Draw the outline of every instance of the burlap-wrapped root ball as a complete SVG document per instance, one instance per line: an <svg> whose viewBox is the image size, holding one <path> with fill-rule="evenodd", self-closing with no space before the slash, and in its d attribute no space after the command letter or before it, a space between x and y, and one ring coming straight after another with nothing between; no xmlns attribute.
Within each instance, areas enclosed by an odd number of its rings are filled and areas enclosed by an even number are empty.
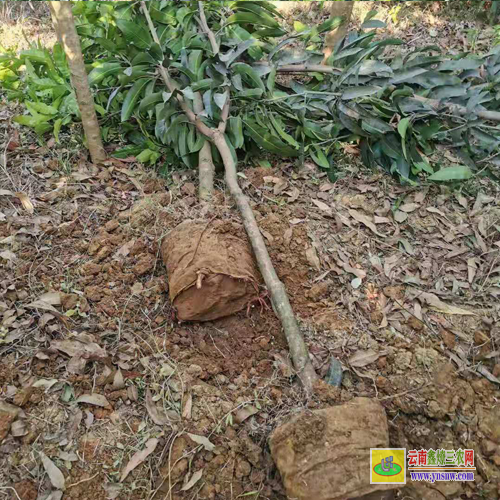
<svg viewBox="0 0 500 500"><path fill-rule="evenodd" d="M169 283L169 294L171 302L176 309L178 319L186 321L208 321L233 314L245 308L249 302L258 296L259 275L248 242L235 235L236 231L227 222L217 221L185 221L172 230L165 238L161 247L162 258L167 268Z"/></svg>
<svg viewBox="0 0 500 500"><path fill-rule="evenodd" d="M336 500L357 499L378 492L373 498L388 498L392 492L386 491L397 487L398 485L370 484L370 448L387 448L389 444L388 425L384 409L377 400L360 397L338 406L318 410L301 412L275 430L270 439L271 454L281 475L288 497L298 500Z"/></svg>

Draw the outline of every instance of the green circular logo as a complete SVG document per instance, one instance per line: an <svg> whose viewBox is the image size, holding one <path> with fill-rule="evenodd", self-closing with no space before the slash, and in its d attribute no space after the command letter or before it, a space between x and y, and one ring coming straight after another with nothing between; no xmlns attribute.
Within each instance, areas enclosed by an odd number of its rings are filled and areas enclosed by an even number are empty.
<svg viewBox="0 0 500 500"><path fill-rule="evenodd" d="M402 467L395 463L393 465L392 469L385 471L382 468L381 464L379 463L373 467L373 471L377 474L383 476L394 476L398 474L402 471Z"/></svg>

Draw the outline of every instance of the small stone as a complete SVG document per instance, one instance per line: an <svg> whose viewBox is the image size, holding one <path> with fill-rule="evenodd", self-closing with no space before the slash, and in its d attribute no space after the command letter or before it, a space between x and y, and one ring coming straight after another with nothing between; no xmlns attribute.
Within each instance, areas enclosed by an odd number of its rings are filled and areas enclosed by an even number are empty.
<svg viewBox="0 0 500 500"><path fill-rule="evenodd" d="M187 373L188 373L195 376L200 376L203 372L203 370L201 366L195 364L191 364L187 369Z"/></svg>
<svg viewBox="0 0 500 500"><path fill-rule="evenodd" d="M16 417L14 417L16 416L6 412L0 411L0 442L7 436L10 430L12 422L13 422Z"/></svg>
<svg viewBox="0 0 500 500"><path fill-rule="evenodd" d="M325 296L328 292L329 284L328 282L323 282L312 286L310 290L306 292L306 297L312 300L318 300Z"/></svg>
<svg viewBox="0 0 500 500"><path fill-rule="evenodd" d="M61 293L61 303L64 311L69 311L67 310L75 309L79 301L79 296L76 294L71 294Z"/></svg>
<svg viewBox="0 0 500 500"><path fill-rule="evenodd" d="M119 227L119 222L116 220L111 220L107 222L104 227L107 232L112 232Z"/></svg>
<svg viewBox="0 0 500 500"><path fill-rule="evenodd" d="M112 252L112 248L108 246L105 246L101 248L97 254L96 257L97 262L99 262L103 260L109 256Z"/></svg>
<svg viewBox="0 0 500 500"><path fill-rule="evenodd" d="M495 453L499 448L497 444L487 439L483 439L481 442L481 450L486 457L489 457Z"/></svg>
<svg viewBox="0 0 500 500"><path fill-rule="evenodd" d="M494 368L493 366L492 374L496 377L500 377L500 364L495 364Z"/></svg>
<svg viewBox="0 0 500 500"><path fill-rule="evenodd" d="M236 465L235 472L235 476L237 479L241 479L244 477L248 476L251 472L251 467L250 463L243 459L239 460L238 460Z"/></svg>

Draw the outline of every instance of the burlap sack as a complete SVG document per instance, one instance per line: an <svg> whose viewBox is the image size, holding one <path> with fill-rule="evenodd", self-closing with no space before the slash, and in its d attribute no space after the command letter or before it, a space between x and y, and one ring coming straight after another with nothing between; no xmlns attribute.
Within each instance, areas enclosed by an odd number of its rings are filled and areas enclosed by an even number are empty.
<svg viewBox="0 0 500 500"><path fill-rule="evenodd" d="M270 439L271 453L281 475L288 497L299 500L341 500L358 498L376 491L393 489L398 486L370 484L370 448L387 448L389 444L387 419L383 408L378 401L367 398L356 398L346 404L319 410L302 412L275 430Z"/></svg>
<svg viewBox="0 0 500 500"><path fill-rule="evenodd" d="M248 242L233 235L228 229L228 223L217 221L184 221L165 237L161 247L162 258L167 268L169 283L169 297L177 311L177 315L180 320L208 321L236 313L246 307L248 303L258 295L258 274Z"/></svg>

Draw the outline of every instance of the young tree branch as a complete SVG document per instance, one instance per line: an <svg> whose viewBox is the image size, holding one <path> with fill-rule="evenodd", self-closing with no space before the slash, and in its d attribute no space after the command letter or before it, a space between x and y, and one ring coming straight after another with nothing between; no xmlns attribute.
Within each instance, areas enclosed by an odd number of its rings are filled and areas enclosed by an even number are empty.
<svg viewBox="0 0 500 500"><path fill-rule="evenodd" d="M203 31L207 36L210 42L214 56L219 53L219 46L214 35L213 31L209 28L204 9L203 1L199 1L198 4L200 15L200 25Z"/></svg>
<svg viewBox="0 0 500 500"><path fill-rule="evenodd" d="M263 238L248 200L239 186L237 176L236 165L224 133L230 109L230 100L229 95L222 111L221 121L217 129L212 129L202 122L177 92L176 96L179 103L189 120L197 126L198 130L214 143L218 150L224 163L226 182L231 194L235 201L241 215L246 231L254 252L257 263L270 294L273 307L282 324L288 344L292 360L297 373L307 393L311 395L317 376L308 355L308 351L291 306L283 283L279 280L273 265ZM160 73L168 89L172 92L178 89L170 78L165 68L160 64ZM141 7L145 15L154 40L158 43L155 28L144 1L141 1Z"/></svg>

